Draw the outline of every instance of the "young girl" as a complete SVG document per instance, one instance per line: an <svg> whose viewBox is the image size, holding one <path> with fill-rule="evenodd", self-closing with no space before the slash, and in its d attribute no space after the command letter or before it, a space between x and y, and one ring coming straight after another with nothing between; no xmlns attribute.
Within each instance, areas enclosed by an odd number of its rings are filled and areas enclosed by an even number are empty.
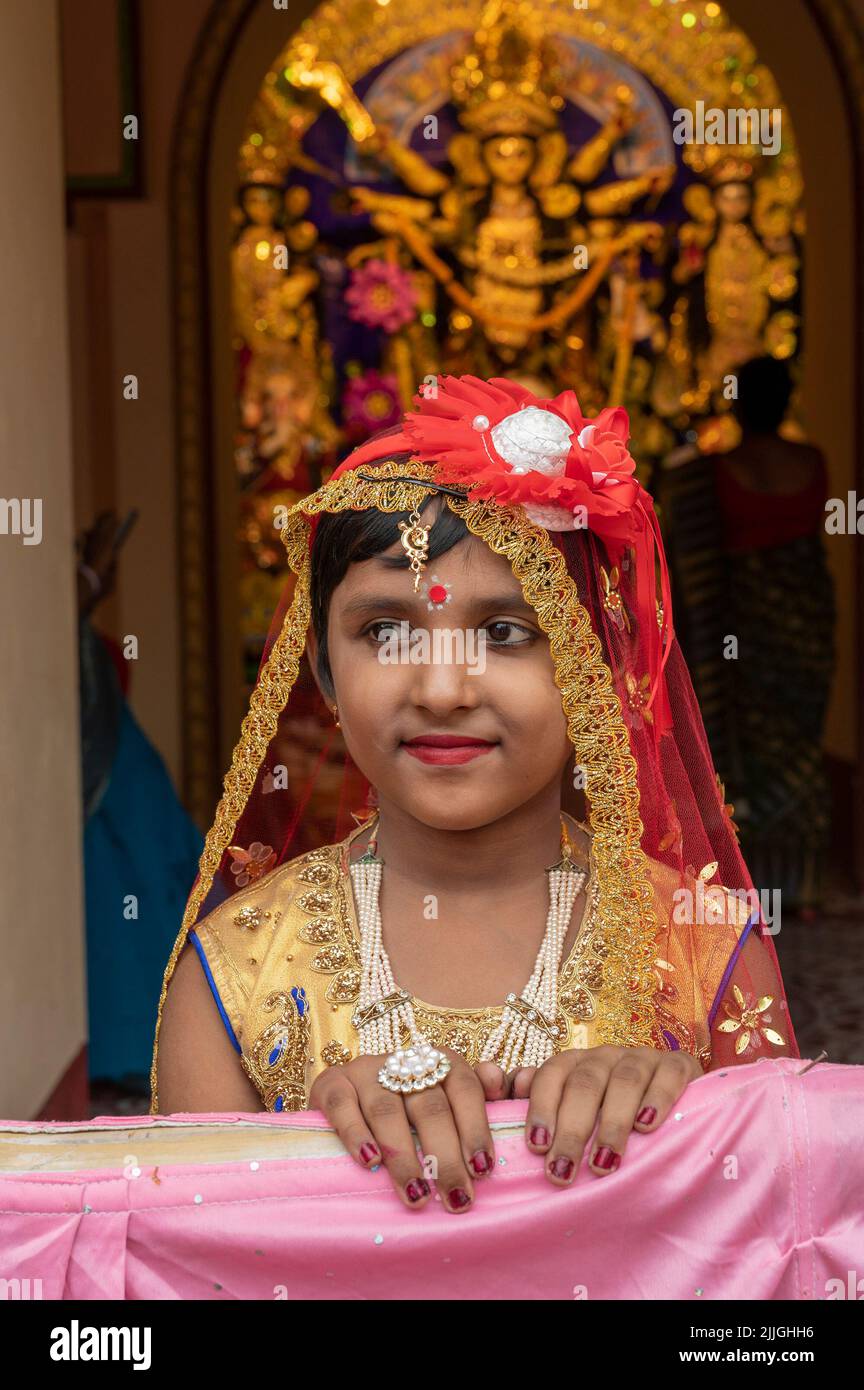
<svg viewBox="0 0 864 1390"><path fill-rule="evenodd" d="M714 772L692 688L674 635L662 546L650 499L634 479L623 410L584 420L572 391L545 402L511 381L447 377L402 425L357 449L321 489L292 508L282 533L296 581L290 608L276 623L165 979L152 1070L153 1111L321 1110L360 1166L385 1165L404 1204L422 1210L433 1196L421 1156L432 1157L445 1210L469 1212L496 1161L485 1102L510 1097L528 1099L525 1142L538 1161L538 1180L570 1185L584 1156L597 1177L619 1168L631 1131L649 1132L663 1124L686 1086L709 1068L798 1053L773 947ZM336 843L295 852L310 789L291 795L289 733L318 700L325 700L348 748L342 804L368 790L376 809ZM317 688L314 697L297 678L306 651ZM585 800L587 821L568 813Z"/></svg>

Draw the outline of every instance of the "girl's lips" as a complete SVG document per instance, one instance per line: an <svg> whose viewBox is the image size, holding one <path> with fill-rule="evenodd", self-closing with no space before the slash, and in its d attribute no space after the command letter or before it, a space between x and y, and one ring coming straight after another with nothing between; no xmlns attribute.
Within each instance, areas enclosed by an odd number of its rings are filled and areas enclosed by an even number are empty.
<svg viewBox="0 0 864 1390"><path fill-rule="evenodd" d="M456 765L463 764L491 751L497 745L485 741L456 736L430 735L401 744L405 751L424 763L438 765Z"/></svg>

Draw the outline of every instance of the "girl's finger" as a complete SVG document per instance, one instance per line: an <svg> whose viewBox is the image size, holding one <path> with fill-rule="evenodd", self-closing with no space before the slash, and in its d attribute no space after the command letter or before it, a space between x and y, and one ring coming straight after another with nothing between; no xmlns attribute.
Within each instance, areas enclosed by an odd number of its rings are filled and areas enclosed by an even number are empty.
<svg viewBox="0 0 864 1390"><path fill-rule="evenodd" d="M406 1097L405 1106L406 1113L417 1132L425 1162L434 1160L433 1175L445 1209L454 1214L460 1214L469 1210L474 1198L474 1189L463 1154L460 1137L444 1084L439 1084L428 1089Z"/></svg>
<svg viewBox="0 0 864 1390"><path fill-rule="evenodd" d="M314 1099L314 1107L323 1113L347 1150L358 1163L367 1168L382 1162L381 1151L362 1113L355 1088L344 1074L334 1068L324 1076L315 1088L310 1100Z"/></svg>
<svg viewBox="0 0 864 1390"><path fill-rule="evenodd" d="M381 1157L396 1191L405 1204L413 1209L425 1206L432 1195L431 1187L424 1174L412 1135L405 1103L402 1097L386 1090L376 1079L369 1078L358 1090L358 1098L363 1117L380 1149Z"/></svg>
<svg viewBox="0 0 864 1390"><path fill-rule="evenodd" d="M688 1052L660 1053L660 1062L650 1081L641 1106L634 1120L634 1128L639 1132L650 1132L658 1127L667 1117L689 1083L703 1074L702 1068Z"/></svg>
<svg viewBox="0 0 864 1390"><path fill-rule="evenodd" d="M443 1083L461 1142L463 1156L472 1178L491 1177L495 1167L494 1143L489 1125L486 1104L487 1097L484 1093L480 1079L468 1065L456 1063Z"/></svg>
<svg viewBox="0 0 864 1390"><path fill-rule="evenodd" d="M590 1169L598 1176L609 1175L619 1167L637 1115L643 1108L647 1091L664 1054L648 1047L628 1048L611 1070L597 1128L597 1133L589 1162Z"/></svg>
<svg viewBox="0 0 864 1390"><path fill-rule="evenodd" d="M509 1095L508 1081L501 1067L491 1062L480 1062L474 1069L483 1089L486 1102L490 1102L507 1099Z"/></svg>
<svg viewBox="0 0 864 1390"><path fill-rule="evenodd" d="M532 1067L523 1067L510 1074L510 1094L513 1099L527 1099L530 1094L533 1081L537 1069Z"/></svg>

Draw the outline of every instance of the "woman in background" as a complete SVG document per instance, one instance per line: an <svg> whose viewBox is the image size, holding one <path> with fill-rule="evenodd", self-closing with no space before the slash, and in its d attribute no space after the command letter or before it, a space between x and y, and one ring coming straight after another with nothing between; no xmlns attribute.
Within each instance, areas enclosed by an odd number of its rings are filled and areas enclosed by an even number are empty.
<svg viewBox="0 0 864 1390"><path fill-rule="evenodd" d="M127 700L130 666L118 644L92 625L91 616L114 587L119 549L131 525L104 511L78 540L79 659L84 831L88 1024L88 1071L97 1113L105 1113L109 1105L124 1111L139 1109L146 1092L153 1023L165 954L176 932L176 923L194 876L203 838L179 801L161 757L137 722Z"/></svg>
<svg viewBox="0 0 864 1390"><path fill-rule="evenodd" d="M830 798L821 745L834 661L834 595L823 544L827 479L824 457L816 447L787 440L779 434L793 386L787 364L769 357L750 360L739 372L735 413L742 429L740 444L726 454L707 456L666 473L662 494L676 594L678 631L700 703L714 758L740 829L742 849L758 888L781 890L784 909L810 907L818 897L830 834Z"/></svg>

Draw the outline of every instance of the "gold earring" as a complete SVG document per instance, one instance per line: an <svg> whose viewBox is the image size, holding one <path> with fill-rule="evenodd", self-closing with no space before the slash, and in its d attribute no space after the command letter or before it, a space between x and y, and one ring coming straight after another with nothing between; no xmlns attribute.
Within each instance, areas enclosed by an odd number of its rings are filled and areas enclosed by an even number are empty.
<svg viewBox="0 0 864 1390"><path fill-rule="evenodd" d="M338 717L338 706L334 704L332 711L334 718L335 725L337 728L341 728L340 721Z"/></svg>

